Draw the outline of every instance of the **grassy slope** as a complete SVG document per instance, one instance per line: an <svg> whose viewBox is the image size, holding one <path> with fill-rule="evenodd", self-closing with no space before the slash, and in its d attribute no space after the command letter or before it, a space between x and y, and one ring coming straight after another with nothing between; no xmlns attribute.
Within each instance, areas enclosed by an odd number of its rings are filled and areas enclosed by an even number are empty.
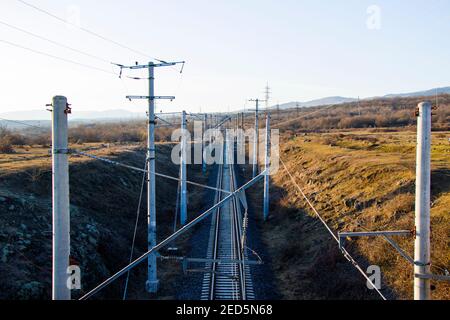
<svg viewBox="0 0 450 320"><path fill-rule="evenodd" d="M284 144L281 156L300 185L333 229L337 231L414 229L415 136L409 133L373 134L357 133L314 135L292 139ZM374 295L357 288L365 286L362 277L345 269L342 263L349 263L340 258L336 244L330 241L325 229L316 219L304 214L304 210L311 213L283 170L274 176L272 189L275 200L272 204L272 218L265 230L267 243L275 257L274 268L280 281L281 290L286 298L370 298ZM441 273L440 268L450 269L450 248L449 244L450 224L448 210L450 206L450 147L445 134L434 134L432 161L432 259L435 273ZM348 241L347 245L364 266L375 264L381 267L385 286L391 288L390 296L405 299L412 298L412 267L391 248L382 238ZM450 299L450 286L443 282L432 282L437 287L432 296L436 299ZM412 255L413 239L396 239L401 246ZM330 278L329 273L336 274ZM343 273L348 271L348 276ZM359 281L359 286L354 282Z"/></svg>
<svg viewBox="0 0 450 320"><path fill-rule="evenodd" d="M51 266L51 159L46 148L16 148L16 153L8 155L4 154L0 156L0 242L0 282L3 287L0 298L48 298L50 294ZM70 156L71 223L72 255L81 266L83 290L87 290L127 263L132 238L142 174L83 157ZM176 198L176 182L157 177L157 195L158 235L160 239L172 232L174 203ZM143 149L136 145L116 145L86 144L84 145L72 145L70 148L91 149L87 152L136 166L142 167L145 158ZM160 296L173 296L175 288L172 281L181 268L177 265L162 263L159 272L162 281ZM174 176L178 175L178 166L173 165L170 159L171 145L159 144L157 155L157 171ZM145 272L145 264L132 271L129 298L151 298L144 292ZM146 244L145 194L143 207L142 205L135 257L144 252ZM99 296L105 298L120 299L124 281L120 280ZM200 205L199 201L202 190L195 188L189 188L189 207L191 212ZM188 178L200 182L206 181L197 165L188 169Z"/></svg>

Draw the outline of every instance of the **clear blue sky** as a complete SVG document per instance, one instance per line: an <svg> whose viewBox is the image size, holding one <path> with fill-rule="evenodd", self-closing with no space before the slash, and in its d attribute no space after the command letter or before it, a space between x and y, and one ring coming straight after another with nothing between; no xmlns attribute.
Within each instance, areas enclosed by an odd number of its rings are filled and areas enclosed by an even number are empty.
<svg viewBox="0 0 450 320"><path fill-rule="evenodd" d="M176 95L177 99L171 103L160 103L159 110L172 111L183 108L192 111L232 110L244 107L247 98L263 97L263 89L268 80L273 92L272 104L298 100L302 101L334 95L366 97L391 93L412 91L450 85L450 40L450 2L446 0L412 1L390 0L367 1L363 0L285 0L281 1L247 0L189 0L146 0L115 1L109 0L25 0L33 4L71 21L79 20L82 26L157 58L188 61L182 78L175 69L166 68L157 70L156 94L161 95ZM143 112L145 102L128 102L123 98L127 94L146 94L146 83L129 80L120 80L112 75L72 65L16 48L0 42L0 88L0 112L44 108L54 94L66 95L77 110L121 108ZM146 62L148 59L98 39L40 13L15 0L2 0L0 4L0 20L111 61L122 63ZM0 39L112 71L110 65L33 38L0 24Z"/></svg>

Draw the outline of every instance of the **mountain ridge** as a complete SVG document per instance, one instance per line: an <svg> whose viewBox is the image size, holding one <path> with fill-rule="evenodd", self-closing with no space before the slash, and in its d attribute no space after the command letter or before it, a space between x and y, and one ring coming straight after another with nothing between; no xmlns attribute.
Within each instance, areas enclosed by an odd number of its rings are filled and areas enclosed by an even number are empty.
<svg viewBox="0 0 450 320"><path fill-rule="evenodd" d="M106 120L121 119L128 120L144 118L144 114L140 112L132 112L124 109L117 108L103 111L78 111L74 110L70 121L79 120ZM313 107L331 105L336 105L358 101L358 98L338 96L332 96L303 102L295 101L272 106L269 108L273 109L277 108L286 109L298 107ZM0 118L23 121L49 120L50 118L47 110L27 110L25 111L16 111L0 113ZM437 94L450 94L450 86L446 87L434 88L427 90L405 93L393 94L389 94L382 96L371 97L362 99L363 100L370 100L386 98L391 100L391 98L429 96L434 96Z"/></svg>
<svg viewBox="0 0 450 320"><path fill-rule="evenodd" d="M296 101L277 105L270 107L273 109L278 107L281 109L286 109L298 107L312 107L328 105L336 105L346 103L354 102L358 101L358 98L345 97L339 96L330 96L332 97L327 97L304 102L300 102ZM450 86L448 87L444 87L434 88L427 90L406 93L390 94L361 99L362 100L371 100L385 98L391 99L392 98L401 98L427 96L434 96L437 94L450 94Z"/></svg>

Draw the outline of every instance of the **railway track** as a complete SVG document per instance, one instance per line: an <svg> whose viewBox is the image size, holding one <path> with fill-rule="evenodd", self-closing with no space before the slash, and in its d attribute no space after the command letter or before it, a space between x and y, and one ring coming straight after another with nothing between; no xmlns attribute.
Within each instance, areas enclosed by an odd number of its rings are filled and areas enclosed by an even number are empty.
<svg viewBox="0 0 450 320"><path fill-rule="evenodd" d="M201 300L248 300L255 299L252 282L250 266L243 263L247 258L246 250L242 246L242 218L241 205L237 199L233 198L216 211L211 220L211 225L208 248L207 259L213 260L205 265L206 272L204 275ZM237 187L234 164L230 161L228 161L230 153L234 154L233 150L225 144L224 149L224 164L219 165L217 179L217 188L223 190L234 191ZM226 194L222 192L216 192L215 203L219 202Z"/></svg>

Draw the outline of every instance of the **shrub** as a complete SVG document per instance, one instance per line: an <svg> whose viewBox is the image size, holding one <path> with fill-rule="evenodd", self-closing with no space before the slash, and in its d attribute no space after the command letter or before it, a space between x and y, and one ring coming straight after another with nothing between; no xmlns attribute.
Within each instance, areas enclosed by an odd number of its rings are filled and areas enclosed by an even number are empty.
<svg viewBox="0 0 450 320"><path fill-rule="evenodd" d="M430 99L430 97L409 97L407 98L385 98L362 100L358 103L356 102L330 106L325 106L310 108L301 108L298 113L293 109L284 110L274 117L274 126L278 122L290 121L282 126L283 129L294 132L301 131L305 132L312 131L317 132L321 130L363 128L393 128L415 126L416 122L415 110L419 102ZM450 95L439 95L439 108L434 112L433 121L434 127L445 131L450 125Z"/></svg>
<svg viewBox="0 0 450 320"><path fill-rule="evenodd" d="M43 147L49 147L47 146L51 145L51 138L50 134L46 134L42 133L43 134L37 134L33 136L33 137L29 139L29 144L32 145L39 145Z"/></svg>
<svg viewBox="0 0 450 320"><path fill-rule="evenodd" d="M9 137L5 136L4 137L0 137L0 153L6 154L10 154L15 152L13 146L10 141Z"/></svg>
<svg viewBox="0 0 450 320"><path fill-rule="evenodd" d="M134 142L134 143L146 141L147 137L147 128L146 121L128 121L130 122L110 123L100 123L79 125L69 130L69 138L71 142L82 143L103 142L107 142L111 143L115 142L120 143ZM156 128L155 133L155 141L170 141L172 130L173 129L164 127L162 128Z"/></svg>

